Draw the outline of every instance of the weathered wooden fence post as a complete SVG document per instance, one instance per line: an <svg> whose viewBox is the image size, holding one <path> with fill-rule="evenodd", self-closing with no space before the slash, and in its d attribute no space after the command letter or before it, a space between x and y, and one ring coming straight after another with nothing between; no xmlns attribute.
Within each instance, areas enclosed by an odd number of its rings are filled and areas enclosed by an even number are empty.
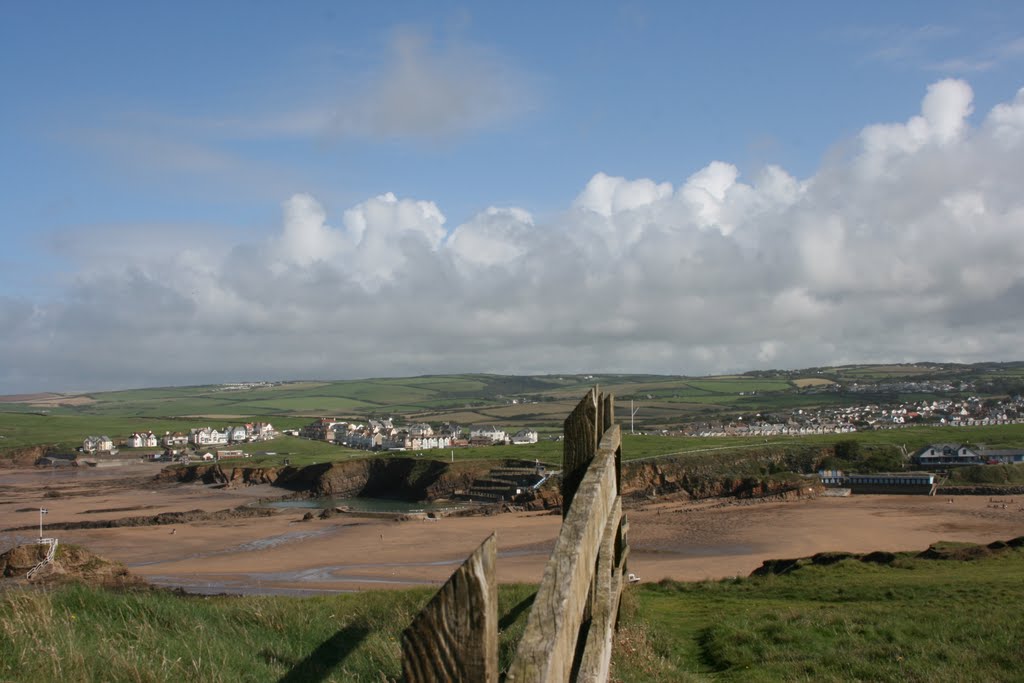
<svg viewBox="0 0 1024 683"><path fill-rule="evenodd" d="M574 495L587 469L596 455L601 438L614 421L614 401L612 396L600 395L596 386L588 392L563 423L563 466L561 490L563 502L562 507L563 519L567 516Z"/></svg>
<svg viewBox="0 0 1024 683"><path fill-rule="evenodd" d="M498 683L497 585L495 580L496 550L496 534L491 534L469 557L420 613L402 634L403 674L407 683Z"/></svg>
<svg viewBox="0 0 1024 683"><path fill-rule="evenodd" d="M547 564L522 637L505 680L510 683L566 683L570 681L607 681L613 640L629 550L626 535L628 526L621 507L621 431L614 422L614 400L593 388L566 419L563 458L563 524ZM496 541L493 533L461 566L402 635L403 673L408 683L460 682L498 683Z"/></svg>
<svg viewBox="0 0 1024 683"><path fill-rule="evenodd" d="M620 482L621 434L618 426L613 424L613 398L599 394L595 387L581 402L565 422L562 529L546 568L514 659L505 680L517 683L563 683L569 681L607 681L613 638L628 553L625 537L625 521L621 513Z"/></svg>

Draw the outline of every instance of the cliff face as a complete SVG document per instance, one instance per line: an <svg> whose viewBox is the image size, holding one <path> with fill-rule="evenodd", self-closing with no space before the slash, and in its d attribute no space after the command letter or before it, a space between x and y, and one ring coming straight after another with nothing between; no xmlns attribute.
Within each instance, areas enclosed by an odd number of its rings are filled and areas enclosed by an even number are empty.
<svg viewBox="0 0 1024 683"><path fill-rule="evenodd" d="M291 491L304 492L317 496L352 497L380 497L419 501L451 497L457 490L467 489L474 479L488 471L489 465L457 465L454 469L450 464L439 461L397 457L393 458L372 458L299 467L225 467L223 463L164 469L159 476L162 480L186 483L199 482L206 484L242 485L269 484Z"/></svg>
<svg viewBox="0 0 1024 683"><path fill-rule="evenodd" d="M49 446L42 445L38 446L32 446L7 450L0 456L0 468L17 468L30 466L34 465L48 453Z"/></svg>
<svg viewBox="0 0 1024 683"><path fill-rule="evenodd" d="M772 476L772 472L804 472L812 470L815 462L821 457L820 449L786 450L763 449L736 455L693 457L665 457L652 460L624 462L622 466L622 487L624 497L635 499L674 494L687 496L695 499L726 496L739 497L757 497L775 494L809 485L794 477Z"/></svg>
<svg viewBox="0 0 1024 683"><path fill-rule="evenodd" d="M165 480L236 486L269 484L291 491L308 493L315 496L392 498L414 501L427 501L453 497L456 492L469 489L474 479L485 476L498 462L456 463L405 457L378 457L298 467L230 467L224 463L202 464L181 468L169 468L160 473ZM730 497L755 498L796 490L809 485L806 481L766 473L787 470L806 471L821 454L818 450L802 453L766 451L725 457L669 457L637 462L624 462L622 466L623 495L628 500L642 500L657 496L673 495L693 498ZM547 497L536 503L544 510L561 504L555 486L546 486Z"/></svg>
<svg viewBox="0 0 1024 683"><path fill-rule="evenodd" d="M158 479L186 483L199 482L205 484L251 485L260 484L274 484L279 476L279 469L271 467L248 468L244 467L227 468L218 463L208 465L199 465L183 468L166 468L158 475Z"/></svg>

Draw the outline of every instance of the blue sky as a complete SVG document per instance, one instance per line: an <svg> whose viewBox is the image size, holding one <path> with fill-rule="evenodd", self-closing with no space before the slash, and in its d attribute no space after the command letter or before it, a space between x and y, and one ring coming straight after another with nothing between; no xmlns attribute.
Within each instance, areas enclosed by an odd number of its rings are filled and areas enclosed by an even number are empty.
<svg viewBox="0 0 1024 683"><path fill-rule="evenodd" d="M584 354L572 352L583 323L557 334L532 334L528 354L513 333L515 315L545 316L531 304L544 290L508 291L519 281L552 287L550 270L566 266L534 252L540 245L603 230L648 237L606 244L614 258L627 246L640 273L661 272L638 245L658 243L659 231L714 228L732 244L692 247L663 240L693 272L717 273L716 258L785 260L768 252L786 240L806 246L806 235L788 232L757 244L717 214L709 224L661 206L664 193L633 199L663 182L680 198L688 181L717 160L735 170L725 185L738 188L776 167L803 189L762 220L747 215L735 225L779 226L839 222L842 240L873 229L883 245L886 230L938 220L922 207L980 193L984 209L1002 219L992 234L1010 240L1022 227L1014 206L967 178L961 186L879 165L865 187L888 181L886 198L922 194L917 215L879 210L865 228L856 208L822 205L843 190L827 184L857 171L853 160L870 152L865 131L876 124L905 125L914 141L913 116L938 125L922 108L930 87L945 82L933 100L963 120L951 169L967 160L999 170L998 182L1011 184L1020 167L1007 144L982 145L999 106L1011 106L1024 82L1024 5L1015 2L845 3L517 3L513 4L383 3L367 8L340 3L100 3L10 3L0 9L0 149L4 252L0 256L0 298L9 341L0 391L97 388L280 376L341 376L458 370L549 371L590 370L708 372L784 363L1003 356L1010 349L991 340L1017 331L1022 319L1004 310L1016 278L985 302L1002 320L965 347L951 331L959 300L938 304L908 332L944 337L948 344L916 350L876 342L877 326L828 340L814 353L779 331L721 330L722 340L693 337L641 316L623 293L622 335L606 334ZM331 309L331 315L382 318L382 308L400 312L370 333L392 339L387 358L355 360L365 347L346 341L350 327L300 327L293 339L281 334L281 320L306 325L301 300L240 320L253 334L248 365L220 347L211 316L246 299L262 300L268 277L242 285L220 276L228 269L263 268L275 278L308 278L320 261L332 271L324 276L324 301L344 295L361 306ZM475 347L435 329L426 350L395 340L409 314L394 298L425 289L426 278L463 320L490 320L501 333ZM813 279L813 267L792 282L773 270L748 286L809 297L813 327L863 310L842 308L845 295ZM195 342L178 364L152 331L103 314L127 306L143 318L177 315L173 332ZM628 217L613 210L605 228L593 227L594 207L581 199L597 174L620 180ZM476 259L482 273L450 261L459 229L475 253L503 254L504 283L494 275L497 256ZM385 222L379 253L350 222L361 212ZM382 266L413 231L430 264L410 253L398 271ZM634 285L677 302L683 282L653 277ZM743 303L725 299L689 315L744 315ZM901 267L944 267L908 242ZM931 144L895 145L923 165ZM373 199L389 194L393 216L371 212ZM289 265L272 264L274 249L301 255ZM468 294L480 284L497 298L483 305ZM336 342L321 348L304 340L315 330ZM314 259L293 240L327 247ZM309 362L276 362L281 355L304 355ZM321 213L319 228L294 227ZM984 164L991 147L1006 156ZM78 350L65 337L91 340ZM598 297L599 286L574 294ZM877 295L900 297L906 286ZM209 271L191 273L199 258ZM599 258L585 249L575 258Z"/></svg>

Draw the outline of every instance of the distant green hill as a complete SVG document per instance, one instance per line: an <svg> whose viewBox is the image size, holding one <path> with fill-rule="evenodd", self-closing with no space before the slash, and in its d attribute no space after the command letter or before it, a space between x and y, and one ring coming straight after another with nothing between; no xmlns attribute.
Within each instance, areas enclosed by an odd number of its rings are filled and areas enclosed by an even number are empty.
<svg viewBox="0 0 1024 683"><path fill-rule="evenodd" d="M639 404L638 424L649 428L670 426L695 417L871 402L879 399L894 400L936 393L904 383L939 383L979 395L1003 395L1024 390L1024 362L965 365L950 364L872 365L748 372L740 375L701 377L613 374L522 376L474 374L330 381L301 381L252 386L216 385L143 389L64 396L49 394L0 402L0 412L33 412L54 415L96 415L155 418L198 417L229 421L252 416L307 417L325 415L362 419L375 415L400 415L427 421L453 420L468 424L492 421L539 426L557 426L585 390L596 383L618 397L621 416L628 400Z"/></svg>
<svg viewBox="0 0 1024 683"><path fill-rule="evenodd" d="M656 433L707 420L765 419L784 422L791 411L925 399L1005 396L1024 391L1024 362L965 365L925 363L905 365L868 365L750 372L736 375L705 377L615 374L520 376L470 374L330 381L307 381L155 388L73 395L44 394L0 399L0 454L25 446L45 443L65 449L76 447L89 434L108 434L116 440L139 430L174 431L196 426L221 426L256 419L270 420L279 428L296 428L321 415L362 422L371 417L392 416L406 422L454 422L463 426L496 424L508 429L535 428L544 436L559 434L564 420L586 390L595 384L617 396L617 419L624 428ZM862 442L914 448L936 441L968 441L995 446L1020 447L1024 432L1020 425L956 431L936 426L856 434L852 438ZM642 448L645 456L703 447L697 442L682 439ZM516 451L524 457L546 457L555 452L548 446L541 445ZM799 437L802 443L831 446L837 436ZM715 447L729 446L735 440L715 439Z"/></svg>

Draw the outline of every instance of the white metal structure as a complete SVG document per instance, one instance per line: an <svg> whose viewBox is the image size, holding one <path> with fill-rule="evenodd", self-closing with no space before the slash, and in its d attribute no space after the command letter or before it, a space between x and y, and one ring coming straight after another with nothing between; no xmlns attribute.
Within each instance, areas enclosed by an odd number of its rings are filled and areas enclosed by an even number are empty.
<svg viewBox="0 0 1024 683"><path fill-rule="evenodd" d="M48 545L46 557L37 564L26 574L26 578L31 578L44 566L53 562L55 557L55 553L58 546L58 539L54 538L41 538L37 540L39 545Z"/></svg>

